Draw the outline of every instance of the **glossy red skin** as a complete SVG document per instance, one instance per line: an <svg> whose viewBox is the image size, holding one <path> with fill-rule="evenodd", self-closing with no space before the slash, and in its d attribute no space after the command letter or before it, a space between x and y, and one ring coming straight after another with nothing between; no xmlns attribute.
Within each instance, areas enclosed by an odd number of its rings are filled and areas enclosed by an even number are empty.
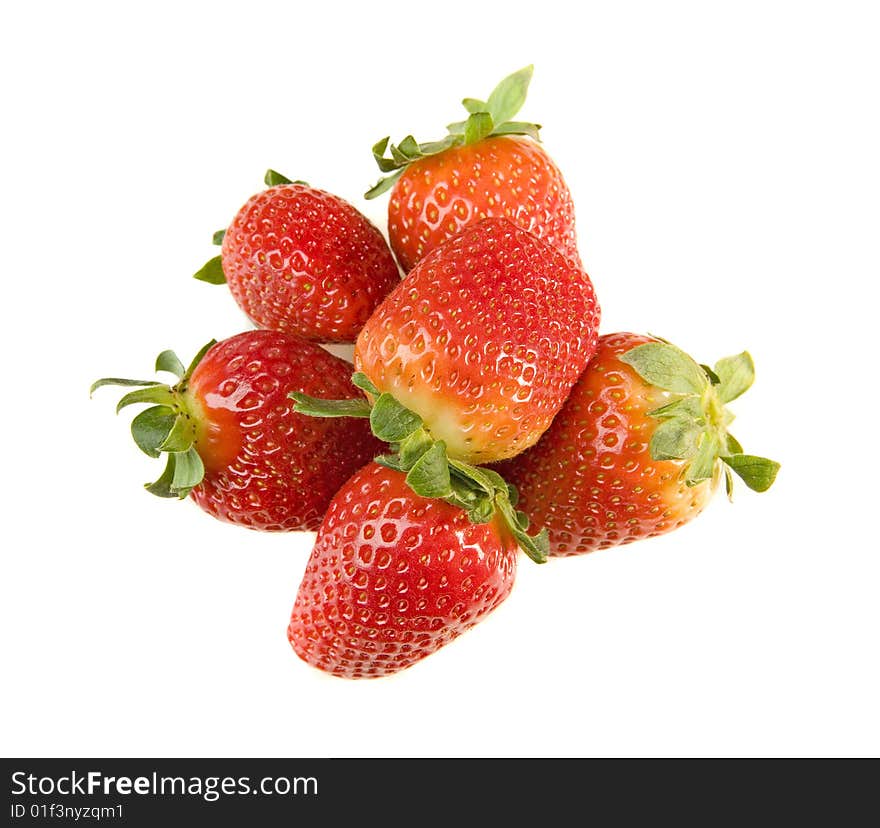
<svg viewBox="0 0 880 828"><path fill-rule="evenodd" d="M184 394L185 405L196 419L196 449L205 465L205 478L190 494L203 510L222 520L264 531L316 530L333 495L350 475L386 447L370 433L368 421L360 419L319 419L292 413L293 401L286 396L292 391L301 391L316 397L353 398L360 394L350 381L352 366L319 347L288 334L266 331L248 331L213 345L195 369Z"/></svg>
<svg viewBox="0 0 880 828"><path fill-rule="evenodd" d="M676 460L654 461L648 447L658 421L647 414L669 401L667 393L644 382L633 369L618 358L637 345L655 340L629 332L601 336L596 353L559 414L535 448L496 467L506 480L518 487L520 498L517 507L530 516L530 532L545 527L549 530L551 555L562 556L581 554L669 532L692 519L703 509L713 493L710 480L688 488L683 479L683 462Z"/></svg>
<svg viewBox="0 0 880 828"><path fill-rule="evenodd" d="M309 341L351 343L380 300L399 282L399 270L381 233L362 213L337 196L300 184L274 186L253 196L241 209L225 233L222 248L222 266L229 288L237 303L258 327L297 334Z"/></svg>
<svg viewBox="0 0 880 828"><path fill-rule="evenodd" d="M486 463L512 456L536 442L562 405L595 349L600 312L590 279L580 266L543 241L506 220L494 218L473 225L428 254L389 295L366 324L355 345L355 363L381 391L387 391L422 417L435 439L445 439L450 455L474 463Z"/></svg>
<svg viewBox="0 0 880 828"><path fill-rule="evenodd" d="M497 522L477 525L470 522L465 512L442 501L422 498L407 487L403 474L372 463L354 475L331 502L299 588L288 629L288 638L296 653L309 664L344 678L374 678L398 672L431 654L483 619L509 595L515 579L517 544Z"/></svg>
<svg viewBox="0 0 880 828"><path fill-rule="evenodd" d="M484 139L468 146L456 147L409 164L394 186L388 204L388 236L400 266L407 272L427 253L468 225L490 216L505 217L556 247L565 255L579 262L572 198L561 172L541 146L530 138L506 135Z"/></svg>

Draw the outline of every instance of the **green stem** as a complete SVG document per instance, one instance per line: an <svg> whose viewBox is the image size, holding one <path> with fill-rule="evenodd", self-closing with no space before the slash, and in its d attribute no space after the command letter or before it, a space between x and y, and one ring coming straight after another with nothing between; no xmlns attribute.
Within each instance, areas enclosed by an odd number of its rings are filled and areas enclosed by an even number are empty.
<svg viewBox="0 0 880 828"><path fill-rule="evenodd" d="M289 397L295 401L294 412L310 416L330 418L339 417L350 417L369 418L371 413L371 405L364 399L328 400L319 399L299 392L290 392Z"/></svg>

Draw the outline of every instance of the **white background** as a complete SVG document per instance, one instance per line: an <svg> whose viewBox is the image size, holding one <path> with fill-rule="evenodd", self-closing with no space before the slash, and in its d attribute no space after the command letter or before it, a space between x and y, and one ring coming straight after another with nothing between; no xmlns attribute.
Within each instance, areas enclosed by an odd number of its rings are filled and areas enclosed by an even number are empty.
<svg viewBox="0 0 880 828"><path fill-rule="evenodd" d="M25 756L865 755L879 752L876 295L880 217L877 16L872 3L506 3L386 5L289 3L30 3L7 8L0 43L3 82L2 223L3 450L2 751ZM203 342L247 327L226 291L193 281L189 275L215 252L209 238L260 185L268 165L344 196L382 223L387 197L368 205L360 195L378 177L368 149L385 134L438 138L465 95L484 97L500 77L533 61L537 70L522 118L542 122L545 146L563 170L575 198L581 252L604 309L603 330L652 331L708 362L748 347L757 361L757 384L736 406L738 439L751 451L783 462L776 487L760 497L741 488L734 506L719 497L698 521L667 537L540 568L523 558L514 594L488 621L426 661L391 679L353 683L324 676L296 659L284 631L313 537L261 535L215 522L192 504L155 500L139 488L160 470L133 446L111 389L88 399L87 386L100 375L151 376L155 353L172 346L187 360Z"/></svg>

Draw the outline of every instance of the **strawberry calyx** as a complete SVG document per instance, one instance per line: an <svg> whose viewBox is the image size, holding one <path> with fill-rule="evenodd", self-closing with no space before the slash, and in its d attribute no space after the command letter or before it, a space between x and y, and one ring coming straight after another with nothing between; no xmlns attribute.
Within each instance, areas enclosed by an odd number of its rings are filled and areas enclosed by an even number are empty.
<svg viewBox="0 0 880 828"><path fill-rule="evenodd" d="M225 284L227 280L222 267L222 257L218 255L208 260L192 277L198 280L211 284ZM300 180L292 180L272 169L268 169L264 176L264 183L269 187L291 184L297 184L308 186L307 182ZM226 229L222 229L214 232L211 242L216 246L221 246L225 237Z"/></svg>
<svg viewBox="0 0 880 828"><path fill-rule="evenodd" d="M517 490L493 470L477 466L449 457L444 441L434 439L424 425L422 418L402 405L389 393L380 391L363 373L357 372L351 381L375 402L371 404L367 398L352 400L322 400L295 391L288 395L295 401L294 412L319 417L344 417L349 416L369 418L373 433L377 438L390 444L391 452L375 458L377 463L404 473L409 487L423 497L443 500L466 511L471 522L478 524L487 523L498 515L526 554L537 563L545 563L549 552L549 538L546 528L535 535L528 535L529 516L515 508L518 498Z"/></svg>
<svg viewBox="0 0 880 828"><path fill-rule="evenodd" d="M108 385L139 388L124 395L117 404L116 413L133 404L151 404L132 420L131 431L134 441L143 452L154 459L167 454L165 470L155 482L144 484L147 491L160 497L184 499L204 478L204 464L194 445L197 433L198 414L193 408L191 395L187 393L190 377L203 357L217 341L211 339L198 353L186 369L173 350L162 351L156 359L155 370L171 373L179 379L173 386L154 380L137 380L109 377L96 380L90 388L90 395L100 387Z"/></svg>
<svg viewBox="0 0 880 828"><path fill-rule="evenodd" d="M390 135L383 138L372 147L373 156L381 173L393 173L381 179L365 193L365 198L373 199L390 189L409 164L426 157L439 154L453 147L472 145L490 136L511 135L526 135L539 142L540 125L532 123L511 120L524 104L534 67L530 65L504 78L484 101L473 98L463 98L462 103L469 116L465 119L447 125L447 135L438 141L418 143L410 133L397 145L390 143Z"/></svg>
<svg viewBox="0 0 880 828"><path fill-rule="evenodd" d="M684 473L686 485L693 486L705 480L714 480L723 473L728 497L732 498L734 472L755 492L764 492L773 484L780 466L779 462L746 453L728 428L734 417L725 405L743 394L754 382L754 363L749 353L745 352L719 360L713 368L699 364L683 351L664 339L636 346L621 356L621 361L633 368L642 380L668 393L671 401L647 413L659 421L648 444L652 458L657 461L674 459L686 461Z"/></svg>

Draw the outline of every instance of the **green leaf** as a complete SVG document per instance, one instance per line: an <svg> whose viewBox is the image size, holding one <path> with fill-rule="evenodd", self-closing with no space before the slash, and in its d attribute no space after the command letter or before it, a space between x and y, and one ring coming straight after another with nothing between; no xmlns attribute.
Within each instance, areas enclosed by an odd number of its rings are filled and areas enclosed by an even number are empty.
<svg viewBox="0 0 880 828"><path fill-rule="evenodd" d="M175 498L180 497L178 493L172 490L172 483L174 476L176 465L176 454L168 454L165 468L162 475L158 479L152 483L145 484L145 489L152 494L164 498Z"/></svg>
<svg viewBox="0 0 880 828"><path fill-rule="evenodd" d="M170 487L180 499L184 499L190 492L192 488L200 483L204 477L204 465L195 448L191 447L185 452L175 453L175 464Z"/></svg>
<svg viewBox="0 0 880 828"><path fill-rule="evenodd" d="M390 172L399 168L400 165L393 159L387 159L384 157L389 145L390 138L388 136L375 143L372 148L372 154L377 165L382 173Z"/></svg>
<svg viewBox="0 0 880 828"><path fill-rule="evenodd" d="M488 104L485 102L477 99L469 98L464 98L461 103L470 115L479 112L488 112Z"/></svg>
<svg viewBox="0 0 880 828"><path fill-rule="evenodd" d="M688 485L694 485L713 476L716 458L717 460L720 448L718 438L712 432L705 432L700 442L696 453L688 467L686 481Z"/></svg>
<svg viewBox="0 0 880 828"><path fill-rule="evenodd" d="M193 444L195 439L194 427L191 419L184 416L175 417L174 422L164 441L158 446L158 450L162 451L179 453L180 452L187 452Z"/></svg>
<svg viewBox="0 0 880 828"><path fill-rule="evenodd" d="M472 465L453 458L449 458L449 464L457 478L479 493L493 497L497 494L497 489L492 478L487 474L490 470ZM506 485L504 491L506 492Z"/></svg>
<svg viewBox="0 0 880 828"><path fill-rule="evenodd" d="M420 153L422 157L432 155L438 154L448 149L461 143L461 135L448 135L439 141L429 142L419 144Z"/></svg>
<svg viewBox="0 0 880 828"><path fill-rule="evenodd" d="M146 409L138 414L131 423L131 432L135 442L141 450L149 456L155 458L160 457L160 447L168 437L173 428L177 417L171 407L159 405Z"/></svg>
<svg viewBox="0 0 880 828"><path fill-rule="evenodd" d="M421 417L405 407L389 393L382 393L376 400L370 414L370 423L374 435L380 439L390 443L394 443L403 440L422 427L423 423Z"/></svg>
<svg viewBox="0 0 880 828"><path fill-rule="evenodd" d="M477 498L474 504L467 509L468 515L468 519L475 524L484 524L489 522L493 517L495 513L495 507L493 501L487 497Z"/></svg>
<svg viewBox="0 0 880 828"><path fill-rule="evenodd" d="M511 487L515 492L515 487L510 486L499 473L490 468L482 466L473 467L485 477L494 488L496 493L501 495L510 500L513 506L516 500L510 497L510 493Z"/></svg>
<svg viewBox="0 0 880 828"><path fill-rule="evenodd" d="M287 396L295 401L294 412L310 416L331 418L338 417L355 417L370 418L371 407L366 399L325 400L312 397L301 392L291 392Z"/></svg>
<svg viewBox="0 0 880 828"><path fill-rule="evenodd" d="M227 281L222 268L222 263L221 256L218 255L209 260L202 268L193 275L193 278L211 284L223 284Z"/></svg>
<svg viewBox="0 0 880 828"><path fill-rule="evenodd" d="M369 200L377 197L391 188L407 166L412 162L428 155L437 154L461 142L461 135L448 135L439 141L419 144L412 135L408 135L397 145L392 144L387 136L374 144L372 148L372 153L375 161L381 172L393 174L381 179L363 195ZM386 157L386 153L390 153L390 158Z"/></svg>
<svg viewBox="0 0 880 828"><path fill-rule="evenodd" d="M733 477L730 469L726 464L724 468L725 492L727 497L730 502L733 502L733 493L734 489L733 482Z"/></svg>
<svg viewBox="0 0 880 828"><path fill-rule="evenodd" d="M190 363L183 375L182 379L188 379L192 374L201 361L208 352L217 343L216 339L212 339L202 346Z"/></svg>
<svg viewBox="0 0 880 828"><path fill-rule="evenodd" d="M409 161L416 160L422 156L422 152L420 146L412 135L407 135L396 148L405 161ZM392 144L392 153L395 148Z"/></svg>
<svg viewBox="0 0 880 828"><path fill-rule="evenodd" d="M364 198L371 200L381 195L390 189L401 175L403 171L402 168L392 175L381 179L372 187L364 193Z"/></svg>
<svg viewBox="0 0 880 828"><path fill-rule="evenodd" d="M357 372L352 375L351 381L356 387L375 397L379 396L381 392L365 374L361 372Z"/></svg>
<svg viewBox="0 0 880 828"><path fill-rule="evenodd" d="M459 122L454 122L447 125L447 131L453 136L463 136L467 125L467 121L457 121Z"/></svg>
<svg viewBox="0 0 880 828"><path fill-rule="evenodd" d="M716 385L716 386L720 384L720 379L716 373L708 366L701 363L700 367L704 372L712 385Z"/></svg>
<svg viewBox="0 0 880 828"><path fill-rule="evenodd" d="M390 454L386 455L375 456L374 461L378 464L403 473L407 473L408 469L401 461L400 455L395 454Z"/></svg>
<svg viewBox="0 0 880 828"><path fill-rule="evenodd" d="M173 374L179 378L183 377L185 372L185 368L173 350L165 350L158 355L156 360L155 367L155 371L165 371Z"/></svg>
<svg viewBox="0 0 880 828"><path fill-rule="evenodd" d="M776 477L780 467L779 463L765 458L743 454L735 454L721 458L744 481L749 488L757 492L763 492L770 488Z"/></svg>
<svg viewBox="0 0 880 828"><path fill-rule="evenodd" d="M516 511L516 515L519 526L524 532L528 529L530 522L530 518L525 512L521 511Z"/></svg>
<svg viewBox="0 0 880 828"><path fill-rule="evenodd" d="M491 135L495 136L500 135L525 135L540 143L540 133L541 125L532 123L508 121L493 128Z"/></svg>
<svg viewBox="0 0 880 828"><path fill-rule="evenodd" d="M482 112L471 114L466 124L464 139L465 145L471 145L478 142L490 134L493 128L493 122L491 117L488 113Z"/></svg>
<svg viewBox="0 0 880 828"><path fill-rule="evenodd" d="M212 238L212 243L217 246L221 246L225 237L226 231L227 230L223 229L215 232Z"/></svg>
<svg viewBox="0 0 880 828"><path fill-rule="evenodd" d="M503 79L494 89L486 102L488 110L495 124L501 124L508 121L519 112L526 99L528 89L534 69L532 64Z"/></svg>
<svg viewBox="0 0 880 828"><path fill-rule="evenodd" d="M721 381L718 390L719 397L724 404L738 397L750 387L754 381L755 373L753 361L749 353L744 351L738 355L721 359L715 364L715 372Z"/></svg>
<svg viewBox="0 0 880 828"><path fill-rule="evenodd" d="M108 377L97 380L90 386L89 393L90 397L98 388L109 385L129 387L133 386L146 387L162 385L159 381L153 380L135 380L129 379Z"/></svg>
<svg viewBox="0 0 880 828"><path fill-rule="evenodd" d="M506 498L499 498L496 502L503 518L508 528L525 554L537 563L545 563L549 554L549 536L546 528L542 529L537 535L530 536L521 525L518 514Z"/></svg>
<svg viewBox="0 0 880 828"><path fill-rule="evenodd" d="M434 441L424 428L419 428L401 441L398 452L401 464L407 469L411 468L422 455L434 445Z"/></svg>
<svg viewBox="0 0 880 828"><path fill-rule="evenodd" d="M444 500L467 511L476 510L482 513L484 507L481 503L488 504L489 511L494 511L494 506L491 498L481 491L475 490L471 481L463 478L456 474L450 464L450 477L453 494Z"/></svg>
<svg viewBox="0 0 880 828"><path fill-rule="evenodd" d="M389 147L389 151L392 159L397 167L401 168L407 166L412 159L401 150L398 145L392 143ZM402 143L405 144L410 141L416 146L413 136L407 136Z"/></svg>
<svg viewBox="0 0 880 828"><path fill-rule="evenodd" d="M730 455L743 453L743 449L740 443L733 435L728 432L725 434L727 446L727 454Z"/></svg>
<svg viewBox="0 0 880 828"><path fill-rule="evenodd" d="M290 184L294 183L292 180L272 169L268 169L264 177L264 183L268 186L273 186Z"/></svg>
<svg viewBox="0 0 880 828"><path fill-rule="evenodd" d="M703 418L704 414L700 398L693 396L678 398L667 404L649 412L650 416L660 419L672 417L681 417L699 420Z"/></svg>
<svg viewBox="0 0 880 828"><path fill-rule="evenodd" d="M124 408L130 405L135 404L148 403L172 406L175 402L174 394L171 389L166 385L156 383L149 387L128 393L118 402L116 409L117 414Z"/></svg>
<svg viewBox="0 0 880 828"><path fill-rule="evenodd" d="M643 380L659 388L676 393L701 393L709 384L708 378L697 363L683 351L669 343L651 342L634 347L620 357L621 361L631 366Z"/></svg>
<svg viewBox="0 0 880 828"><path fill-rule="evenodd" d="M686 459L695 455L697 451L699 437L702 431L700 425L691 420L682 418L673 418L662 421L656 428L650 442L650 452L653 460Z"/></svg>
<svg viewBox="0 0 880 828"><path fill-rule="evenodd" d="M445 445L444 441L437 441L411 468L406 477L406 481L410 488L418 494L427 498L445 498L452 494L452 489Z"/></svg>

